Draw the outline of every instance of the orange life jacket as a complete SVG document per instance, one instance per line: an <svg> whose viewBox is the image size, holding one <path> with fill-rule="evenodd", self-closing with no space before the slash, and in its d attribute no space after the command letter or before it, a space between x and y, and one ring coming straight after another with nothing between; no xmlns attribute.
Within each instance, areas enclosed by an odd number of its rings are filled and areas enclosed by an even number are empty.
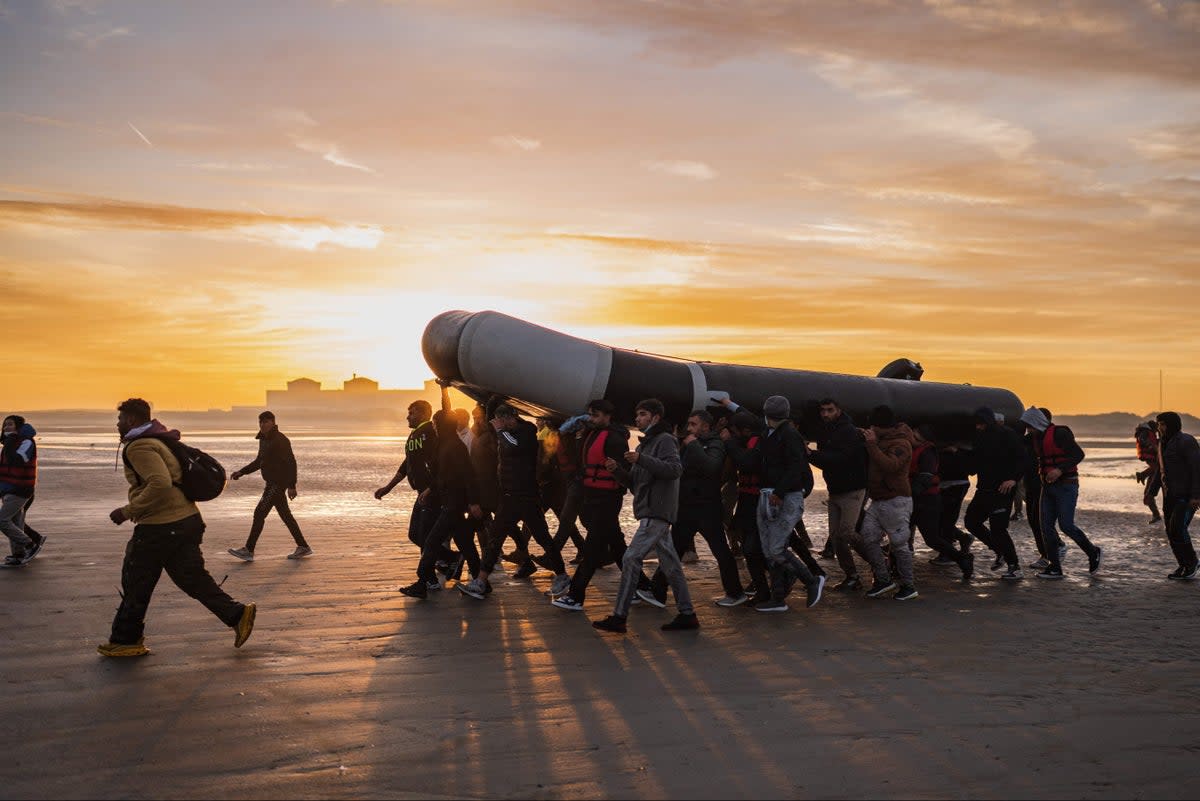
<svg viewBox="0 0 1200 801"><path fill-rule="evenodd" d="M611 472L605 468L604 464L607 458L605 451L606 442L610 432L605 429L593 437L588 445L584 459L582 485L588 489L609 490L618 490L620 486Z"/></svg>

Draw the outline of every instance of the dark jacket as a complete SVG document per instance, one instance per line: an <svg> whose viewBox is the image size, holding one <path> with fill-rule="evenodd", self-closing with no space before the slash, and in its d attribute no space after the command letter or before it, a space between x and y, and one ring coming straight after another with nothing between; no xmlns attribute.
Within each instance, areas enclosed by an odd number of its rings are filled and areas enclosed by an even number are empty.
<svg viewBox="0 0 1200 801"><path fill-rule="evenodd" d="M617 459L617 468L612 472L619 482L633 489L633 514L638 519L661 519L673 524L676 520L679 502L679 480L683 470L679 453L678 442L665 425L660 422L646 431L636 449L640 459L635 465L629 465L622 456Z"/></svg>
<svg viewBox="0 0 1200 801"><path fill-rule="evenodd" d="M865 489L867 481L867 459L866 446L861 433L846 414L842 413L832 424L824 425L816 443L818 450L809 457L812 464L821 470L829 493L836 494Z"/></svg>
<svg viewBox="0 0 1200 801"><path fill-rule="evenodd" d="M264 435L261 431L256 434L256 438L259 442L257 455L255 459L237 472L244 475L253 473L261 469L264 481L269 484L287 489L295 488L297 483L297 465L289 438L275 427Z"/></svg>
<svg viewBox="0 0 1200 801"><path fill-rule="evenodd" d="M11 434L3 437L3 445L0 451L0 494L11 494L27 498L31 497L35 491L37 472L37 449L35 440L36 430L26 421Z"/></svg>
<svg viewBox="0 0 1200 801"><path fill-rule="evenodd" d="M761 487L773 489L775 495L782 496L800 490L807 498L814 486L814 478L808 461L807 450L802 437L790 420L785 420L773 432L768 429L763 435L759 445L761 460Z"/></svg>
<svg viewBox="0 0 1200 801"><path fill-rule="evenodd" d="M498 467L499 487L501 494L528 497L539 497L539 489L537 477L539 450L536 426L528 421L519 418L516 426L509 430L497 431L496 438L498 453Z"/></svg>
<svg viewBox="0 0 1200 801"><path fill-rule="evenodd" d="M978 475L977 490L996 491L1000 484L1008 480L1021 481L1023 473L1025 454L1019 435L1011 429L997 423L990 423L981 431L977 431L972 442L971 473Z"/></svg>
<svg viewBox="0 0 1200 801"><path fill-rule="evenodd" d="M494 512L498 509L500 492L498 474L498 456L495 432L488 423L473 429L475 436L470 451L470 457L477 484L480 505L483 511Z"/></svg>
<svg viewBox="0 0 1200 801"><path fill-rule="evenodd" d="M396 474L399 479L407 478L411 488L419 493L432 486L436 459L437 438L432 421L425 421L410 432L405 445L406 455Z"/></svg>
<svg viewBox="0 0 1200 801"><path fill-rule="evenodd" d="M721 485L726 453L725 443L715 434L706 434L681 447L680 456L683 471L680 479L679 500L681 505L700 503L721 503Z"/></svg>
<svg viewBox="0 0 1200 801"><path fill-rule="evenodd" d="M467 447L458 436L438 436L437 472L434 477L434 486L439 503L443 508L458 512L465 510L468 505L480 503L479 483L472 465Z"/></svg>
<svg viewBox="0 0 1200 801"><path fill-rule="evenodd" d="M1161 440L1160 447L1164 496L1174 499L1179 498L1200 499L1200 446L1192 435L1180 431L1170 434Z"/></svg>

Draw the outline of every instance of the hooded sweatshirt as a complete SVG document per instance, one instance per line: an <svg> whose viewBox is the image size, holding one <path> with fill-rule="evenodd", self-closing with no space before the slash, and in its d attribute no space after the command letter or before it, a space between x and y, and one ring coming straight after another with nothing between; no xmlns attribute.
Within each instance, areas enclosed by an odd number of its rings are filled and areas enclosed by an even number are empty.
<svg viewBox="0 0 1200 801"><path fill-rule="evenodd" d="M1165 497L1173 501L1177 499L1200 499L1200 446L1192 435L1182 432L1180 418L1176 415L1168 415L1163 419L1167 429L1160 440L1160 458Z"/></svg>
<svg viewBox="0 0 1200 801"><path fill-rule="evenodd" d="M679 454L678 441L661 421L646 430L636 450L640 457L636 464L628 465L623 458L618 460L613 474L619 482L633 490L633 514L638 519L658 519L674 523L677 515L679 496L679 480L683 469Z"/></svg>
<svg viewBox="0 0 1200 801"><path fill-rule="evenodd" d="M200 513L196 504L187 499L178 484L183 479L182 469L167 445L160 438L180 440L180 432L166 427L155 419L128 432L122 441L126 463L124 473L130 487L128 493L129 502L123 509L125 516L136 524L170 524Z"/></svg>

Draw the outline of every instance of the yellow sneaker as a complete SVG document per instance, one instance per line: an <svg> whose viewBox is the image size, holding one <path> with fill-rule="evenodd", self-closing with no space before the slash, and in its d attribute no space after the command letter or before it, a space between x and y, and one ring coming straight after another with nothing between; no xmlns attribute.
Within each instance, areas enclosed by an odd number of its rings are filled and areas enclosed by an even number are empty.
<svg viewBox="0 0 1200 801"><path fill-rule="evenodd" d="M98 646L97 651L99 654L107 657L135 657L149 655L150 649L144 645L144 638L141 638L137 643L131 644L125 644L106 642Z"/></svg>
<svg viewBox="0 0 1200 801"><path fill-rule="evenodd" d="M244 610L240 619L234 628L236 633L235 642L235 648L239 648L247 641L251 634L253 629L256 615L256 605L253 603L244 604Z"/></svg>

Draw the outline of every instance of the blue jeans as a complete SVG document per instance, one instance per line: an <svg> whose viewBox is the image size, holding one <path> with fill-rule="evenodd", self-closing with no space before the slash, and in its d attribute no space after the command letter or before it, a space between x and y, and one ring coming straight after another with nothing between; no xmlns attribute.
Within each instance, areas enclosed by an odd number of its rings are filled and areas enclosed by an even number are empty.
<svg viewBox="0 0 1200 801"><path fill-rule="evenodd" d="M1181 567L1189 569L1198 564L1197 556L1187 529L1196 512L1191 506L1188 497L1169 497L1164 498L1163 515L1165 517L1168 540L1176 559Z"/></svg>
<svg viewBox="0 0 1200 801"><path fill-rule="evenodd" d="M1042 536L1047 551L1046 558L1054 569L1061 569L1059 554L1062 543L1056 525L1082 549L1090 558L1096 553L1096 547L1073 521L1078 500L1079 486L1076 482L1057 482L1042 485L1041 502Z"/></svg>

